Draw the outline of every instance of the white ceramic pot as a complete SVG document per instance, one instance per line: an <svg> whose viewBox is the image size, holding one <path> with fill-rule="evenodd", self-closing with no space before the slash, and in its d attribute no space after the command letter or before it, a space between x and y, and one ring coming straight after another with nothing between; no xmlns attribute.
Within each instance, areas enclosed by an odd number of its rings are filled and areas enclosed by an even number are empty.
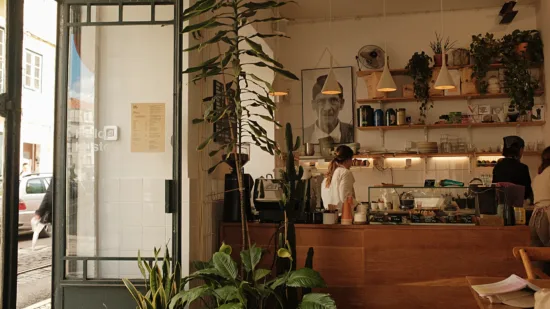
<svg viewBox="0 0 550 309"><path fill-rule="evenodd" d="M336 224L338 220L338 214L336 213L323 213L323 224L330 225Z"/></svg>

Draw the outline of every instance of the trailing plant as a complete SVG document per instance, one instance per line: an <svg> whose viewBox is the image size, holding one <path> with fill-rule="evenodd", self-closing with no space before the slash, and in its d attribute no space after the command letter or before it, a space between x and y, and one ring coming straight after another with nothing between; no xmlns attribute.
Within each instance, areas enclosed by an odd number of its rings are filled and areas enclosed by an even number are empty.
<svg viewBox="0 0 550 309"><path fill-rule="evenodd" d="M177 304L184 303L191 305L196 302L201 302L202 307L225 309L240 309L249 308L254 309L273 308L273 302L278 303L281 308L285 308L280 295L276 292L279 287L288 286L298 288L322 288L327 286L319 273L309 268L302 268L298 270L290 270L285 273L275 277L271 276L271 270L257 267L263 256L262 249L253 245L248 249L240 251L241 262L246 272L240 276L237 268L237 264L231 257L232 247L224 244L213 256L210 262L194 263L198 270L183 280L186 282L197 283L196 287L181 292L170 301L170 309L176 308ZM311 293L305 295L297 308L308 309L329 309L336 308L335 302L328 294L316 293ZM292 259L292 254L288 246L277 251L278 257L282 259Z"/></svg>
<svg viewBox="0 0 550 309"><path fill-rule="evenodd" d="M500 49L503 60L504 71L504 89L510 99L510 106L515 108L523 115L532 109L536 90L540 87L539 82L530 74L530 68L535 65L542 63L543 59L542 47L542 43L539 32L535 30L523 31L516 30L510 34L504 36L501 40L501 47ZM526 52L518 52L518 44L528 43Z"/></svg>
<svg viewBox="0 0 550 309"><path fill-rule="evenodd" d="M182 301L171 301L185 287L181 275L181 268L178 262L175 264L172 272L171 268L170 257L168 247L166 247L164 257L160 265L158 259L161 250L154 248L154 262L152 266L142 259L138 251L138 265L144 280L145 284L146 293L144 294L139 291L129 279L123 279L123 282L137 304L137 309L168 309L169 307L173 309L184 309L186 304Z"/></svg>
<svg viewBox="0 0 550 309"><path fill-rule="evenodd" d="M249 139L263 150L273 155L279 151L276 142L268 136L267 132L253 117L258 117L278 125L274 117L276 106L269 94L273 89L270 83L252 74L246 74L246 67L267 68L280 75L292 80L299 80L295 75L284 69L283 65L268 55L254 39L283 36L282 34L271 34L259 33L243 36L241 30L247 26L260 23L282 21L282 17L259 18L261 11L269 10L286 5L286 1L272 1L254 2L243 0L198 0L185 10L182 18L184 22L196 18L202 17L202 21L194 22L184 28L182 33L188 33L201 42L184 50L185 52L200 51L208 47L218 50L214 56L197 66L188 68L182 73L194 75L190 81L195 82L212 78L220 79L227 88L219 95L203 98L204 113L201 119L195 119L192 123L229 124L207 138L198 146L198 150L205 150L212 141L222 134L229 134L230 139L221 143L209 153L209 157L216 157L219 152L224 153L224 159L233 156L236 162L236 170L240 195L240 200L242 231L242 245L244 249L251 244L248 233L245 206L242 165L240 159L240 147L242 139ZM245 63L241 60L244 55L257 59ZM222 108L214 108L216 99L224 102ZM210 174L223 161L223 158L208 170ZM206 37L203 32L208 30L213 32L212 37ZM258 86L260 90L256 90L248 85ZM247 99L241 99L241 95L246 95ZM259 112L258 108L262 109L266 113Z"/></svg>
<svg viewBox="0 0 550 309"><path fill-rule="evenodd" d="M450 37L447 37L443 43L443 37L439 34L436 31L435 35L437 40L430 42L430 46L434 54L442 54L443 52L443 46L445 47L445 51L447 52L453 50L457 42L456 40L454 41L450 41Z"/></svg>
<svg viewBox="0 0 550 309"><path fill-rule="evenodd" d="M284 227L278 238L278 247L283 248L288 244L292 253L292 259L288 259L278 260L277 267L278 273L282 273L296 269L296 239L295 224L299 217L303 214L306 207L308 186L308 182L302 179L304 172L303 167L300 165L297 172L293 152L298 150L301 144L301 140L299 136L294 141L291 124L287 123L285 127L285 131L286 157L285 162L286 166L285 170L281 170L282 180L282 198L279 203L284 213ZM286 292L283 300L285 304L285 308L296 308L298 304L298 294L295 288L289 287Z"/></svg>
<svg viewBox="0 0 550 309"><path fill-rule="evenodd" d="M490 68L491 63L499 56L500 46L498 40L494 38L494 34L490 33L486 33L484 37L482 34L474 35L472 37L472 41L470 45L470 53L473 59L472 73L471 77L476 81L476 87L481 94L487 93L488 86L488 82L484 80Z"/></svg>
<svg viewBox="0 0 550 309"><path fill-rule="evenodd" d="M411 58L406 66L407 74L413 78L414 94L417 101L421 104L419 109L421 117L421 121L425 121L427 114L427 110L433 106L433 101L429 106L430 96L429 92L430 88L429 84L433 73L430 64L432 60L424 51L420 53L416 52Z"/></svg>

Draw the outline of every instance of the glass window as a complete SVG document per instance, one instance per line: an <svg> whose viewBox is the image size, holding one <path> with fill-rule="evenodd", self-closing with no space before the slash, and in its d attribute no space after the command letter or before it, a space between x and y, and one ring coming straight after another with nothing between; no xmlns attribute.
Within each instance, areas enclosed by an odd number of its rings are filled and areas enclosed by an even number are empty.
<svg viewBox="0 0 550 309"><path fill-rule="evenodd" d="M25 50L25 60L23 74L23 84L25 88L31 89L36 91L40 91L41 87L41 81L42 59L42 55L36 53L29 50Z"/></svg>
<svg viewBox="0 0 550 309"><path fill-rule="evenodd" d="M45 191L44 185L41 179L35 178L37 179L29 179L27 182L26 189L26 193L31 194L38 194L45 193L46 189Z"/></svg>
<svg viewBox="0 0 550 309"><path fill-rule="evenodd" d="M0 93L4 93L4 84L5 64L5 30L2 28L0 28Z"/></svg>

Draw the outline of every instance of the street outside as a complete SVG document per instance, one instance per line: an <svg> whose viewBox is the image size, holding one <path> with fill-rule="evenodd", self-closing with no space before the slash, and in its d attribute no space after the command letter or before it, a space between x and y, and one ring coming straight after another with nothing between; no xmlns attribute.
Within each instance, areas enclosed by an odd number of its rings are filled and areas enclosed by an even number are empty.
<svg viewBox="0 0 550 309"><path fill-rule="evenodd" d="M52 238L45 238L39 239L33 251L32 246L32 235L21 235L19 239L18 276L17 291L17 309L23 309L34 304L39 303L51 297L51 288Z"/></svg>

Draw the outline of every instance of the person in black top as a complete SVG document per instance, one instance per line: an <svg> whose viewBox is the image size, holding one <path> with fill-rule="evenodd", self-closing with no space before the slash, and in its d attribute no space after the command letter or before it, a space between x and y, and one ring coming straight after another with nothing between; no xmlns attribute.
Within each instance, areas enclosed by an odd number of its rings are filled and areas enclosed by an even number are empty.
<svg viewBox="0 0 550 309"><path fill-rule="evenodd" d="M52 213L53 203L53 177L52 180L44 196L40 206L39 207L35 212L35 217L41 221L43 223L51 223L52 221L52 216L51 218Z"/></svg>
<svg viewBox="0 0 550 309"><path fill-rule="evenodd" d="M525 194L524 199L529 199L533 202L533 191L531 185L531 179L528 166L520 162L524 150L525 144L524 140L520 137L516 136L509 136L504 138L503 154L504 158L497 163L493 170L493 176L492 183L507 182L526 187L525 188Z"/></svg>

